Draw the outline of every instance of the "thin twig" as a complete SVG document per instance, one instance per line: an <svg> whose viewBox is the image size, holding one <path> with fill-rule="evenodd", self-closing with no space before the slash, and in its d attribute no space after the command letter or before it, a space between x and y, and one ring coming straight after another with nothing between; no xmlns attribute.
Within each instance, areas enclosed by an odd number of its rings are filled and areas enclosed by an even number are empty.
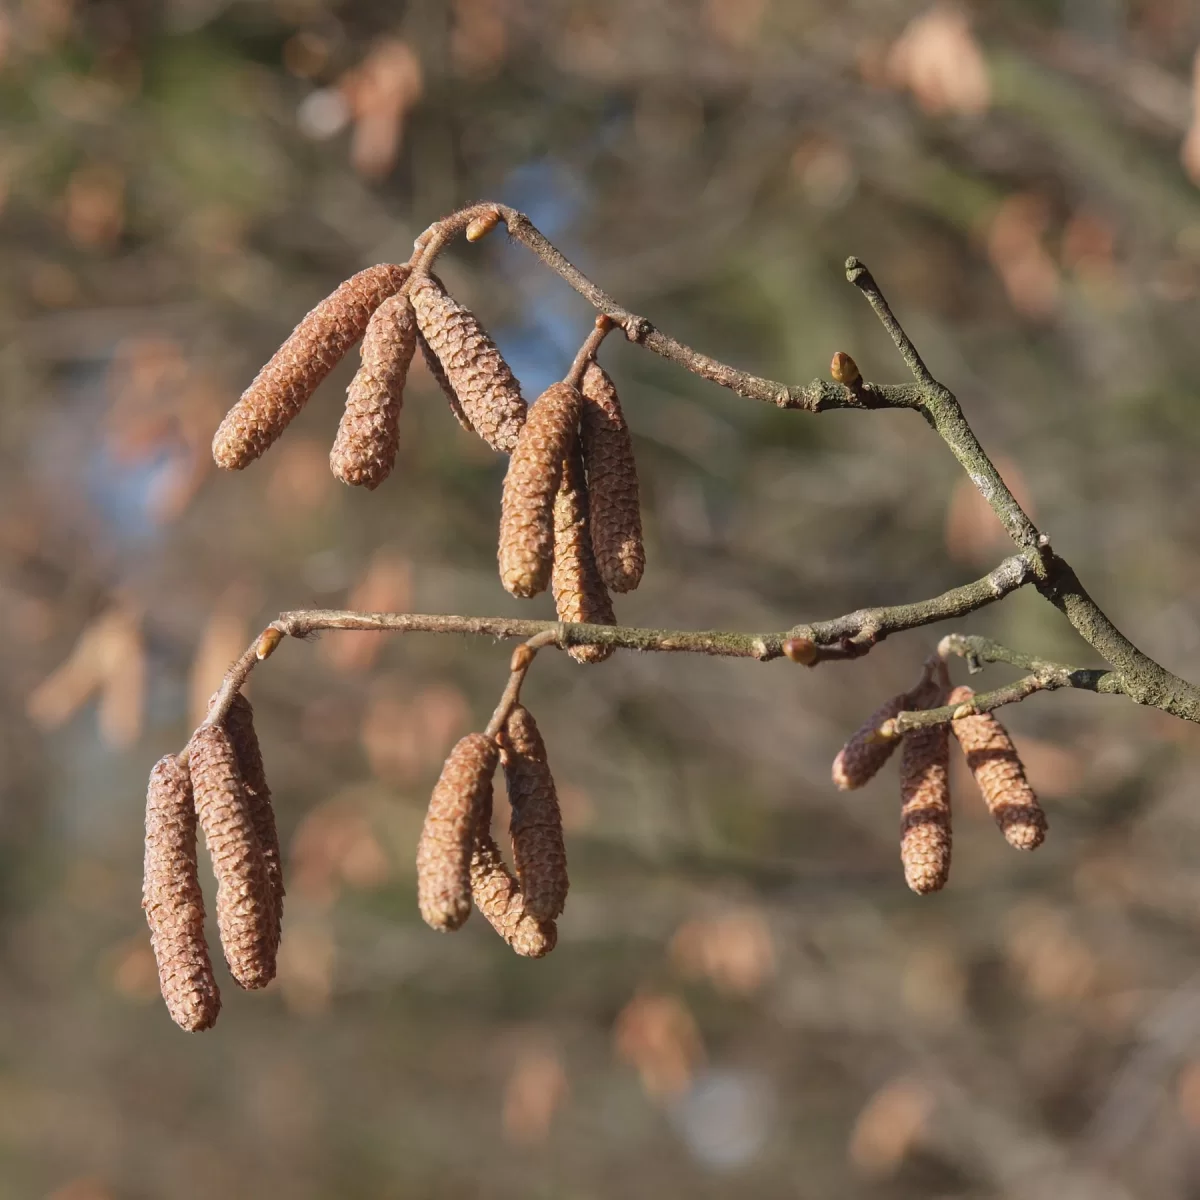
<svg viewBox="0 0 1200 1200"><path fill-rule="evenodd" d="M596 317L593 328L583 343L563 381L576 388L580 386L584 374L588 366L595 358L597 351L607 335L615 326L615 322L604 312Z"/></svg>
<svg viewBox="0 0 1200 1200"><path fill-rule="evenodd" d="M556 642L559 637L559 630L548 629L524 642L514 650L510 663L510 676L495 710L484 731L485 737L494 738L505 725L513 709L519 701L521 687L539 649Z"/></svg>

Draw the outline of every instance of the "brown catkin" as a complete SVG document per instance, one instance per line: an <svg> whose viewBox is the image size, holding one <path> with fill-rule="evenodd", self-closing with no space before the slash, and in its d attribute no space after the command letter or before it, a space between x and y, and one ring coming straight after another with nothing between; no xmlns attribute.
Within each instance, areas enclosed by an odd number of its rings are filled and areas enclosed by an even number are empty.
<svg viewBox="0 0 1200 1200"><path fill-rule="evenodd" d="M472 434L476 432L462 408L457 395L451 386L440 363L424 338L418 330L417 342L428 369L444 394L454 416L463 429Z"/></svg>
<svg viewBox="0 0 1200 1200"><path fill-rule="evenodd" d="M992 713L982 713L954 720L950 726L962 749L989 811L1011 846L1023 850L1035 850L1044 840L1047 827L1046 817L1036 795L1026 779L1023 765L1009 733ZM948 703L954 705L970 702L974 695L972 688L961 686L951 693Z"/></svg>
<svg viewBox="0 0 1200 1200"><path fill-rule="evenodd" d="M591 533L598 570L604 583L615 592L624 593L637 588L644 570L645 558L641 521L638 480L631 438L613 381L597 363L591 362L585 370L581 385L584 401L581 418L581 440L591 502Z"/></svg>
<svg viewBox="0 0 1200 1200"><path fill-rule="evenodd" d="M410 303L405 295L395 295L384 301L370 319L362 342L360 366L348 388L346 405L330 455L331 470L343 482L373 490L392 472L399 444L399 417L403 402L403 392L416 341L415 317Z"/></svg>
<svg viewBox="0 0 1200 1200"><path fill-rule="evenodd" d="M496 743L481 733L471 733L462 738L450 752L432 794L417 851L418 904L424 921L439 932L458 929L470 915L471 891L470 863L477 833L484 813L491 810L492 780L499 754Z"/></svg>
<svg viewBox="0 0 1200 1200"><path fill-rule="evenodd" d="M948 766L948 727L944 724L915 730L904 737L901 762L901 792L903 804L901 822L901 856L908 885L915 892L923 894L940 890L947 881L950 867L952 835Z"/></svg>
<svg viewBox="0 0 1200 1200"><path fill-rule="evenodd" d="M511 454L525 418L526 406L518 384L496 346L472 313L450 297L435 277L425 274L414 278L410 291L419 331L432 356L440 366L444 389L455 397L469 425L495 450Z"/></svg>
<svg viewBox="0 0 1200 1200"><path fill-rule="evenodd" d="M205 835L217 882L217 919L226 960L236 983L245 988L263 988L275 976L275 910L266 869L231 738L223 726L202 726L192 737L187 751L197 813Z"/></svg>
<svg viewBox="0 0 1200 1200"><path fill-rule="evenodd" d="M524 900L524 910L534 918L550 920L559 916L564 909L568 888L567 865L560 806L544 743L532 714L518 703L507 718L500 745L508 797L512 809L510 827L515 871Z"/></svg>
<svg viewBox="0 0 1200 1200"><path fill-rule="evenodd" d="M884 722L893 718L909 704L909 693L902 693L890 699L872 714L844 745L835 758L832 769L832 779L838 789L844 791L861 788L878 772L891 756L898 743L897 739L879 739L872 737Z"/></svg>
<svg viewBox="0 0 1200 1200"><path fill-rule="evenodd" d="M409 272L406 266L381 264L355 274L309 312L259 373L225 417L214 436L212 451L217 465L226 469L241 469L263 454L296 416L323 379L365 332L372 313L403 286Z"/></svg>
<svg viewBox="0 0 1200 1200"><path fill-rule="evenodd" d="M578 449L574 445L564 460L561 483L554 504L554 542L551 586L559 619L564 622L615 625L616 619L610 596L598 573L590 534L588 490ZM567 652L581 663L596 663L606 659L613 653L611 645L571 646Z"/></svg>
<svg viewBox="0 0 1200 1200"><path fill-rule="evenodd" d="M532 406L513 451L503 485L498 556L501 581L512 595L527 598L542 592L550 582L553 567L555 536L555 503L562 477L564 459L575 438L582 400L578 390L565 383L552 384Z"/></svg>
<svg viewBox="0 0 1200 1200"><path fill-rule="evenodd" d="M490 834L491 812L491 797L489 793L486 808L481 812L479 828L470 863L471 891L476 907L505 941L518 955L536 958L544 956L554 949L557 941L557 927L553 920L537 918L526 909L525 898L518 883L504 862L498 846Z"/></svg>
<svg viewBox="0 0 1200 1200"><path fill-rule="evenodd" d="M253 711L249 701L239 691L224 723L233 745L251 819L262 855L272 907L271 939L274 950L279 948L284 895L281 849L273 809L271 793L265 775L261 751L253 722Z"/></svg>
<svg viewBox="0 0 1200 1200"><path fill-rule="evenodd" d="M180 1027L192 1033L209 1028L216 1022L221 1003L204 936L204 905L198 877L196 849L196 817L192 788L187 769L181 766L174 755L167 755L157 763L150 774L146 801L143 903L159 975L160 989L170 1015Z"/></svg>

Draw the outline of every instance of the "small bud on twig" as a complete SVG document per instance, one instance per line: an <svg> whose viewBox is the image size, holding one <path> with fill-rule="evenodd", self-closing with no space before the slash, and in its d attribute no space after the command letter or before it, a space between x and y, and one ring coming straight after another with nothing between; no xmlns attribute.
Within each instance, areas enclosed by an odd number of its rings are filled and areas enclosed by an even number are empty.
<svg viewBox="0 0 1200 1200"><path fill-rule="evenodd" d="M833 355L830 368L832 379L851 388L861 381L861 373L854 359L848 354L839 351Z"/></svg>
<svg viewBox="0 0 1200 1200"><path fill-rule="evenodd" d="M998 719L991 712L975 715L956 716L950 727L961 747L988 809L1010 845L1020 850L1034 850L1044 841L1047 825L1045 813L1025 776L1024 767L1010 735ZM963 701L962 708L975 713L969 702L974 694L971 688L963 686L955 689L948 700L951 704Z"/></svg>
<svg viewBox="0 0 1200 1200"><path fill-rule="evenodd" d="M449 931L459 928L470 915L471 889L470 863L473 849L485 812L490 814L493 777L499 754L496 744L482 733L471 733L460 739L447 758L431 798L417 851L418 900L421 916L434 930Z"/></svg>
<svg viewBox="0 0 1200 1200"><path fill-rule="evenodd" d="M786 639L782 645L783 654L789 659L801 665L810 666L816 662L818 657L818 648L815 642L805 637Z"/></svg>
<svg viewBox="0 0 1200 1200"><path fill-rule="evenodd" d="M481 240L497 226L502 216L497 209L493 209L485 213L475 217L467 224L465 231L466 240L473 243Z"/></svg>
<svg viewBox="0 0 1200 1200"><path fill-rule="evenodd" d="M255 649L256 660L262 661L269 657L275 650L283 639L283 632L275 627L267 627L260 636Z"/></svg>
<svg viewBox="0 0 1200 1200"><path fill-rule="evenodd" d="M209 1028L216 1022L221 1003L204 936L204 905L198 877L196 849L196 817L192 788L187 769L172 755L167 755L156 764L150 775L146 804L143 903L159 975L160 989L172 1020L191 1033Z"/></svg>

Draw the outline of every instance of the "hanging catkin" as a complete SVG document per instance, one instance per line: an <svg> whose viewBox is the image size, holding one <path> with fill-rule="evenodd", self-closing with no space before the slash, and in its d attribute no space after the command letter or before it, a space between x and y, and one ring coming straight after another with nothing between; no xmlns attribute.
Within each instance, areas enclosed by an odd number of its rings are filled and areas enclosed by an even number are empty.
<svg viewBox="0 0 1200 1200"><path fill-rule="evenodd" d="M480 732L464 736L450 752L432 794L417 851L418 905L423 918L434 930L449 931L459 928L470 915L471 891L470 867L472 852L483 813L491 810L492 779L498 760L497 744Z"/></svg>
<svg viewBox="0 0 1200 1200"><path fill-rule="evenodd" d="M878 772L891 756L897 745L897 739L883 739L876 736L876 732L885 721L893 718L909 704L909 693L902 693L889 700L871 715L844 745L835 758L832 769L832 780L839 790L847 791L862 787Z"/></svg>
<svg viewBox="0 0 1200 1200"><path fill-rule="evenodd" d="M947 883L950 867L952 834L948 766L948 728L944 724L915 730L904 737L901 764L901 792L903 804L901 822L901 855L907 884L913 891L923 894L939 890Z"/></svg>
<svg viewBox="0 0 1200 1200"><path fill-rule="evenodd" d="M550 920L560 915L565 904L568 887L566 856L560 807L543 740L531 713L518 703L507 719L500 742L501 756L512 813L510 827L515 871L524 900L524 911L534 918Z"/></svg>
<svg viewBox="0 0 1200 1200"><path fill-rule="evenodd" d="M525 901L520 886L504 862L498 846L490 835L491 811L491 795L482 814L470 864L471 891L476 907L505 941L519 956L539 958L553 950L557 941L557 927L553 920L538 919L526 910Z"/></svg>
<svg viewBox="0 0 1200 1200"><path fill-rule="evenodd" d="M414 278L410 291L419 331L430 352L439 365L446 390L455 397L469 425L496 451L512 453L525 416L526 406L518 384L496 346L471 312L450 297L435 277L426 274Z"/></svg>
<svg viewBox="0 0 1200 1200"><path fill-rule="evenodd" d="M1008 732L992 713L982 713L953 720L950 727L961 747L988 809L1010 845L1020 850L1033 850L1043 842L1047 826L1046 818L1036 795L1026 779L1023 764ZM975 694L970 687L960 686L951 693L948 704L957 705L970 702Z"/></svg>
<svg viewBox="0 0 1200 1200"><path fill-rule="evenodd" d="M172 1020L190 1033L210 1028L216 1021L221 1003L204 936L204 905L199 883L196 850L196 816L192 789L187 769L179 765L175 755L167 755L157 763L150 774L146 804L143 903L159 975L160 989Z"/></svg>
<svg viewBox="0 0 1200 1200"><path fill-rule="evenodd" d="M261 752L253 721L253 711L249 701L239 691L224 723L233 745L251 819L262 856L272 907L271 936L272 954L279 948L284 892L281 849L273 809L271 793L266 779Z"/></svg>
<svg viewBox="0 0 1200 1200"><path fill-rule="evenodd" d="M406 295L395 295L384 301L371 317L362 342L360 366L348 388L345 408L329 458L333 473L345 483L374 489L389 475L394 465L399 443L399 421L405 383L415 347L416 329L414 313Z"/></svg>
<svg viewBox="0 0 1200 1200"><path fill-rule="evenodd" d="M562 478L554 504L554 542L551 586L559 619L564 622L615 625L616 619L610 596L598 573L590 534L588 490L577 446L573 446L564 460ZM611 656L612 647L600 645L568 647L569 654L579 662L595 664Z"/></svg>
<svg viewBox="0 0 1200 1200"><path fill-rule="evenodd" d="M446 399L454 416L463 429L470 433L476 432L462 408L457 395L451 386L441 365L436 356L418 330L417 343L431 375L438 384Z"/></svg>
<svg viewBox="0 0 1200 1200"><path fill-rule="evenodd" d="M213 455L217 465L226 469L242 469L265 452L298 413L326 375L364 333L373 312L402 286L408 275L408 267L383 263L355 274L307 314L259 373L222 421L213 440Z"/></svg>
<svg viewBox="0 0 1200 1200"><path fill-rule="evenodd" d="M206 840L218 886L216 905L217 919L226 960L236 983L245 988L263 988L275 975L275 905L231 738L222 726L203 726L192 736L187 752L197 812Z"/></svg>
<svg viewBox="0 0 1200 1200"><path fill-rule="evenodd" d="M624 593L637 588L644 570L645 560L640 510L639 486L631 438L613 381L597 363L591 362L584 372L581 388L584 399L581 420L581 440L591 502L591 533L598 570L604 583L615 592Z"/></svg>
<svg viewBox="0 0 1200 1200"><path fill-rule="evenodd" d="M563 382L551 385L532 406L513 451L503 485L498 558L502 584L514 596L529 598L544 590L550 581L554 556L555 503L562 477L564 458L575 439L582 400L578 390Z"/></svg>

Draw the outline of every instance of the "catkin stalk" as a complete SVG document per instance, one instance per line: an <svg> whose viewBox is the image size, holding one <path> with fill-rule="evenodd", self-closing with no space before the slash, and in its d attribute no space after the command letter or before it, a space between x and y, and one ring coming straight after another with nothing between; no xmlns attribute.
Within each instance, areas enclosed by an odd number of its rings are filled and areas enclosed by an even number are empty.
<svg viewBox="0 0 1200 1200"><path fill-rule="evenodd" d="M564 908L569 884L560 806L544 743L532 714L519 704L514 707L505 724L500 746L508 796L512 810L510 828L515 871L524 900L524 911L536 919L551 920L559 916Z"/></svg>
<svg viewBox="0 0 1200 1200"><path fill-rule="evenodd" d="M146 802L143 904L157 966L161 992L172 1020L190 1033L212 1027L222 1006L204 935L204 904L199 882L196 849L196 817L191 780L174 755L167 755L156 764L150 775Z"/></svg>
<svg viewBox="0 0 1200 1200"><path fill-rule="evenodd" d="M1043 842L1047 828L1046 817L1036 795L1026 779L1023 763L1007 730L991 712L952 720L950 727L961 747L988 809L1010 845L1020 850L1033 850ZM969 702L975 694L971 688L961 685L950 694L948 704L956 705Z"/></svg>
<svg viewBox="0 0 1200 1200"><path fill-rule="evenodd" d="M403 285L409 273L407 266L384 264L366 269L350 278L307 314L263 368L223 420L214 437L212 451L217 465L229 470L242 469L265 452L298 413L327 374L363 334L374 311Z"/></svg>
<svg viewBox="0 0 1200 1200"><path fill-rule="evenodd" d="M422 918L434 929L447 932L459 928L469 918L471 898L471 857L482 815L491 811L492 779L499 756L496 744L482 733L471 733L462 738L449 754L433 792L418 847L417 860L418 902Z"/></svg>

